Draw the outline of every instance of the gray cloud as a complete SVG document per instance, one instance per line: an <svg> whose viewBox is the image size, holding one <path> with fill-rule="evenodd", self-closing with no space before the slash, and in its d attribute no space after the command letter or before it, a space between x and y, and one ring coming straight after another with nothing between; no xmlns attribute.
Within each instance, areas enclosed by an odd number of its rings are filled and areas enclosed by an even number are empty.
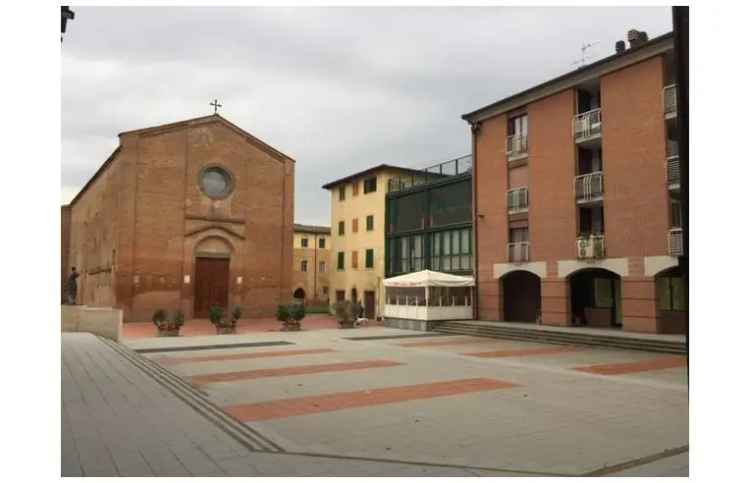
<svg viewBox="0 0 750 483"><path fill-rule="evenodd" d="M62 172L63 202L69 201L116 146L118 132L210 114L209 101L216 97L224 104L223 115L248 131L297 159L296 221L329 224L329 197L321 184L384 161L414 167L464 154L470 151L468 128L460 115L569 70L583 42L600 41L592 51L592 61L610 54L629 28L645 29L653 37L671 30L671 15L667 7L623 8L467 8L193 8L77 7L63 44L62 61L63 163Z"/></svg>

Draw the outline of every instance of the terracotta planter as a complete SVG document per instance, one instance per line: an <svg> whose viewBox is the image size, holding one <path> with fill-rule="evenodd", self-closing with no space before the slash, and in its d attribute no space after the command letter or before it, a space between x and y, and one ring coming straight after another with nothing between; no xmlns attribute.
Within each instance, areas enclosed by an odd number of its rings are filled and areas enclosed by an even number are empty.
<svg viewBox="0 0 750 483"><path fill-rule="evenodd" d="M354 322L352 321L339 321L338 323L340 328L343 329L355 328L354 327Z"/></svg>
<svg viewBox="0 0 750 483"><path fill-rule="evenodd" d="M236 332L236 327L232 326L217 326L219 325L215 326L217 335L228 334L235 334Z"/></svg>
<svg viewBox="0 0 750 483"><path fill-rule="evenodd" d="M163 329L159 328L158 331L158 337L175 337L179 336L179 328L169 329Z"/></svg>
<svg viewBox="0 0 750 483"><path fill-rule="evenodd" d="M282 330L287 331L300 331L301 329L301 323L296 321L288 321L283 324Z"/></svg>

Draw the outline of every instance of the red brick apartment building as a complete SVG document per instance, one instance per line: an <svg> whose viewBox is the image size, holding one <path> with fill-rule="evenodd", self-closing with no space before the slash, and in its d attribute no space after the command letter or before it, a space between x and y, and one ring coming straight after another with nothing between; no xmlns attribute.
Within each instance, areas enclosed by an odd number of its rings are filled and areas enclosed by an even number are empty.
<svg viewBox="0 0 750 483"><path fill-rule="evenodd" d="M478 285L478 319L524 321L561 326L620 327L627 332L685 333L687 321L684 309L684 290L677 266L682 247L679 195L679 155L677 145L672 32L649 41L644 32L628 31L629 49L620 41L613 55L462 116L472 127L474 160L475 269Z"/></svg>

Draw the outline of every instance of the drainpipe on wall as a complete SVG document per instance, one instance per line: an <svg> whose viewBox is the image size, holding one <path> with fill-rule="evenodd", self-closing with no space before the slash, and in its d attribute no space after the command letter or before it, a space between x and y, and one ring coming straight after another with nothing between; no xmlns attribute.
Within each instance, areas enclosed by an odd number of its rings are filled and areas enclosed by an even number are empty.
<svg viewBox="0 0 750 483"><path fill-rule="evenodd" d="M481 122L475 122L471 124L472 142L472 161L473 165L472 180L472 216L473 224L472 228L473 236L474 276L475 280L473 305L472 309L473 313L473 319L479 320L479 300L478 263L479 257L477 240L478 228L477 195L478 164L477 157L477 136L480 132L481 126Z"/></svg>

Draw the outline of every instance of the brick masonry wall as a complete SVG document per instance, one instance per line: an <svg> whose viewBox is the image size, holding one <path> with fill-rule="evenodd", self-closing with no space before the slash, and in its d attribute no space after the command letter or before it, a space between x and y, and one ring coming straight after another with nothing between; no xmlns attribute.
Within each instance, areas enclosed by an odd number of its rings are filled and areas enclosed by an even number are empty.
<svg viewBox="0 0 750 483"><path fill-rule="evenodd" d="M182 309L188 318L193 316L195 250L219 240L231 249L229 305L242 305L246 316L271 316L277 304L291 299L291 288L294 164L292 160L277 157L220 120L204 118L166 129L123 133L119 156L92 184L73 207L72 252L89 267L96 254L116 253L111 274L115 288L108 299L87 286L82 303L98 306L113 305L124 309L125 322L149 320L155 308ZM198 183L200 169L213 164L221 165L231 173L234 180L234 191L226 199L212 200L203 194ZM93 234L102 239L100 253L92 251L83 241Z"/></svg>

